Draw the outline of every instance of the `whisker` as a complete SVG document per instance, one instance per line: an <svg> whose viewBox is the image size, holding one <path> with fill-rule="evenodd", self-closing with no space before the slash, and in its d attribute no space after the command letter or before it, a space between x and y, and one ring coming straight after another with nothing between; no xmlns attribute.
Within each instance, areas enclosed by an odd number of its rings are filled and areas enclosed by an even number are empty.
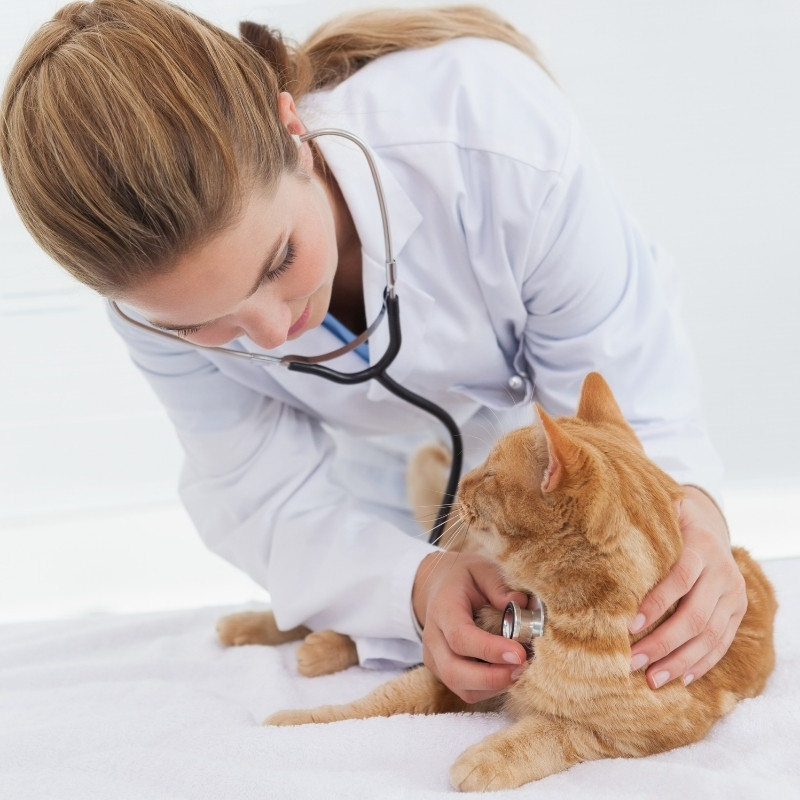
<svg viewBox="0 0 800 800"><path fill-rule="evenodd" d="M489 413L493 415L495 421L499 427L499 431L496 431L497 435L499 436L502 430L503 424L499 414L495 408L487 407ZM505 389L506 393L513 402L514 398L508 389Z"/></svg>
<svg viewBox="0 0 800 800"><path fill-rule="evenodd" d="M462 438L465 442L469 440L477 443L481 451L488 451L493 445L495 440L486 439L474 433L470 433L466 434L462 434Z"/></svg>
<svg viewBox="0 0 800 800"><path fill-rule="evenodd" d="M483 444L490 444L497 440L498 436L492 425L490 424L488 420L483 419L475 420L475 427L480 429L487 438L487 441L481 443ZM474 434L472 435L476 438L479 438Z"/></svg>

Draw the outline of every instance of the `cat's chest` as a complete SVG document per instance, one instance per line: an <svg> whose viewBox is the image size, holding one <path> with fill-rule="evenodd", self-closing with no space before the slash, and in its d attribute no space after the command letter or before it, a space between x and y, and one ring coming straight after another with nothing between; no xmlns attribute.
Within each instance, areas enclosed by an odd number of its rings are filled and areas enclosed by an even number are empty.
<svg viewBox="0 0 800 800"><path fill-rule="evenodd" d="M570 647L561 642L555 644L546 634L535 641L532 655L523 674L508 692L511 707L521 711L537 712L546 714L580 716L586 712L587 707L597 704L599 699L614 694L637 690L637 681L631 679L629 659L616 648L590 653L577 645ZM643 678L642 683L645 690L649 691Z"/></svg>

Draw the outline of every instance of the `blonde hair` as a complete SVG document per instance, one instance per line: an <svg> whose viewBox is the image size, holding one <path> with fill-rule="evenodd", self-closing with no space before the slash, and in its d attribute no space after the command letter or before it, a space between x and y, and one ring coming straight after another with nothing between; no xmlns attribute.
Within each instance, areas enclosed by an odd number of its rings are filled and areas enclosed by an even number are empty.
<svg viewBox="0 0 800 800"><path fill-rule="evenodd" d="M297 150L278 115L278 94L286 89L295 96L340 82L374 58L394 50L429 46L464 35L501 39L538 58L532 43L489 10L466 6L404 11L383 10L340 17L317 30L303 46L291 47L275 32L254 23L241 24L242 40L163 0L96 0L67 4L29 40L13 69L3 95L0 158L9 190L22 219L39 245L78 280L111 298L172 265L176 258L235 220L247 193L256 183L271 189L282 175L298 169Z"/></svg>
<svg viewBox="0 0 800 800"><path fill-rule="evenodd" d="M541 55L532 41L495 13L479 6L461 5L426 9L384 9L345 14L335 18L319 27L302 46L290 48L277 33L255 23L244 22L239 26L243 37L249 41L277 66L284 88L296 98L310 91L331 87L344 80L371 61L385 54L401 50L430 47L460 37L491 38L513 45L544 67Z"/></svg>

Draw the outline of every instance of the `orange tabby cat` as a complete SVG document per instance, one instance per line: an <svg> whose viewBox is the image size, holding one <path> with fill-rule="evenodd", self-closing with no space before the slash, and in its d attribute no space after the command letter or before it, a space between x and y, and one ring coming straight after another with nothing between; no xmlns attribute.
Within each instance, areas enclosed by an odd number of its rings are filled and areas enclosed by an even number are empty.
<svg viewBox="0 0 800 800"><path fill-rule="evenodd" d="M390 715L502 709L511 719L511 725L467 749L456 761L449 775L454 786L464 791L513 788L591 758L644 756L699 740L739 699L760 694L774 665L772 628L776 605L773 590L761 570L743 549L733 550L747 586L748 608L730 650L712 670L687 686L676 680L656 691L649 688L642 672L630 673L631 644L648 631L632 636L626 630L647 591L667 574L682 546L675 505L682 489L647 458L602 377L594 372L585 379L577 415L553 420L539 408L541 423L509 434L496 444L485 464L466 475L459 488L459 510L470 540L493 554L511 586L539 597L546 608L546 625L522 676L499 698L469 706L441 684L425 666L408 671L359 700L343 705L274 713L266 722L276 726ZM491 611L489 628L499 633L499 611Z"/></svg>

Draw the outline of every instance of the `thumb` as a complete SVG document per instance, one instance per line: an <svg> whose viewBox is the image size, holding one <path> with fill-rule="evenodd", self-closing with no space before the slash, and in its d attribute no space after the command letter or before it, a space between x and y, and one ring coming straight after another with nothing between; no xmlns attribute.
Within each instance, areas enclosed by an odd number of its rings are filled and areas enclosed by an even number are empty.
<svg viewBox="0 0 800 800"><path fill-rule="evenodd" d="M502 609L510 602L514 601L524 606L527 602L528 596L524 592L511 589L507 584L505 578L495 564L489 561L481 561L471 570L475 586L486 601L496 608Z"/></svg>

